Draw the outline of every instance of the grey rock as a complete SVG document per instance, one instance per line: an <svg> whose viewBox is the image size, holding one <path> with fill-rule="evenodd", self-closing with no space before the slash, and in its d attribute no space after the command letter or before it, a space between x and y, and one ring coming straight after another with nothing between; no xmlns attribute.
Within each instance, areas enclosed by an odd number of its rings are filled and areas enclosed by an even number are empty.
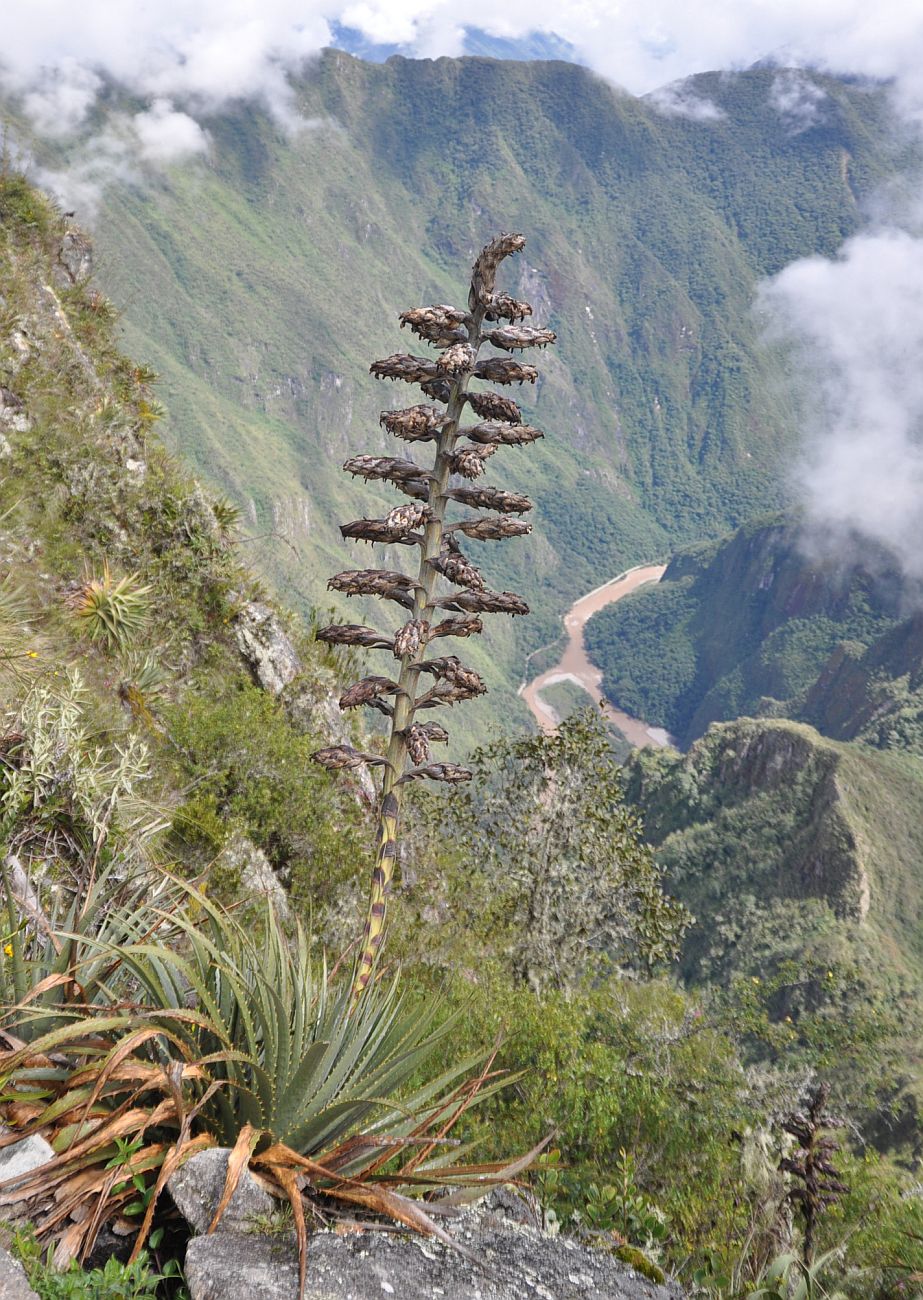
<svg viewBox="0 0 923 1300"><path fill-rule="evenodd" d="M36 1294L28 1284L24 1270L21 1264L0 1246L0 1300L38 1300Z"/></svg>
<svg viewBox="0 0 923 1300"><path fill-rule="evenodd" d="M33 1135L0 1150L0 1183L19 1177L49 1162L55 1154L49 1143L39 1135Z"/></svg>
<svg viewBox="0 0 923 1300"><path fill-rule="evenodd" d="M270 607L260 602L247 602L241 608L236 621L236 641L241 654L251 666L260 685L272 694L278 696L294 679L302 668L297 654L278 617Z"/></svg>
<svg viewBox="0 0 923 1300"><path fill-rule="evenodd" d="M0 434L0 460L10 458L13 454L13 449L9 441L1 431Z"/></svg>
<svg viewBox="0 0 923 1300"><path fill-rule="evenodd" d="M476 1209L449 1223L448 1231L483 1264L480 1268L471 1258L428 1238L372 1231L341 1236L331 1232L315 1233L309 1242L305 1300L429 1300L679 1300L683 1294L673 1287L654 1284L612 1258L570 1239L547 1235L507 1214L493 1197ZM189 1241L184 1271L192 1300L297 1300L298 1256L292 1240L221 1233Z"/></svg>
<svg viewBox="0 0 923 1300"><path fill-rule="evenodd" d="M323 736L325 744L353 744L355 739L337 703L337 697L342 687L336 688L332 675L326 676L317 669L312 680L296 682L293 688L284 693L283 702L289 720L294 728L302 733ZM337 774L339 780L350 780L355 783L362 798L371 806L375 803L375 788L368 768L362 767L349 772Z"/></svg>
<svg viewBox="0 0 923 1300"><path fill-rule="evenodd" d="M259 897L271 902L280 920L286 921L291 917L287 894L264 852L247 837L239 832L232 834L219 856L217 865L237 875L243 892L248 896Z"/></svg>
<svg viewBox="0 0 923 1300"><path fill-rule="evenodd" d="M195 1232L204 1233L210 1225L224 1189L230 1150L226 1148L214 1148L195 1155L169 1178L166 1185L177 1208ZM250 1232L255 1218L271 1214L276 1207L275 1201L256 1181L245 1168L220 1223L220 1236Z"/></svg>
<svg viewBox="0 0 923 1300"><path fill-rule="evenodd" d="M89 240L81 231L72 229L65 232L58 254L58 261L63 272L64 283L76 284L84 282L91 275L93 266L92 249Z"/></svg>
<svg viewBox="0 0 923 1300"><path fill-rule="evenodd" d="M31 422L25 411L23 400L6 388L0 385L0 425L11 431L22 432L28 432L31 428Z"/></svg>

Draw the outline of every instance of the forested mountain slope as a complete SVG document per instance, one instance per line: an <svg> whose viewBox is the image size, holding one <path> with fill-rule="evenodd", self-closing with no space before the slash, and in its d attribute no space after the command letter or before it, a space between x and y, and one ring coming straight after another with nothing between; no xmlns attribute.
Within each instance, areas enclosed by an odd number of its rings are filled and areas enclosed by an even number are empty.
<svg viewBox="0 0 923 1300"><path fill-rule="evenodd" d="M369 360L398 350L397 311L420 302L452 300L459 266L498 227L525 230L531 253L520 269L522 294L560 337L538 391L522 394L526 411L549 435L527 470L537 526L528 544L484 559L490 577L525 594L535 612L527 628L495 631L480 664L508 704L520 675L523 651L552 639L555 619L574 592L680 543L719 533L780 499L778 466L796 434L783 390L774 385L750 309L755 281L804 253L831 253L860 222L860 204L895 167L885 92L823 79L816 125L798 131L772 107L773 69L695 78L685 91L716 106L710 121L665 114L567 62L515 63L481 59L366 62L329 50L305 74L297 95L310 127L290 136L247 105L208 120L209 155L134 184L110 184L100 225L100 274L109 293L125 306L127 346L162 372L161 395L170 408L169 436L200 471L244 506L256 553L297 606L321 597L327 573L352 561L335 524L358 513L360 496L337 471L346 454L387 448L377 411L401 397L367 377ZM503 468L503 482L524 487L525 468ZM42 159L67 163L66 151L42 146Z"/></svg>
<svg viewBox="0 0 923 1300"><path fill-rule="evenodd" d="M672 559L661 583L597 613L585 629L588 651L604 673L604 689L615 702L655 724L665 726L686 745L702 734L711 722L758 714L802 719L837 739L862 739L881 748L921 749L923 706L923 646L918 596L886 556L871 549L836 560L814 556L796 514L756 519L720 541L680 550Z"/></svg>

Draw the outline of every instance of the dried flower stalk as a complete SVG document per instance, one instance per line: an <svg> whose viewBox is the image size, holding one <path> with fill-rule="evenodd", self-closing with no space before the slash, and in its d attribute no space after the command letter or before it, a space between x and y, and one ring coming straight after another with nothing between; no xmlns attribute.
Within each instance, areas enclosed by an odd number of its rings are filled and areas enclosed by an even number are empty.
<svg viewBox="0 0 923 1300"><path fill-rule="evenodd" d="M501 260L525 247L521 234L499 235L482 250L473 267L467 311L443 304L403 312L399 323L441 351L436 360L397 353L370 366L373 376L417 384L433 402L381 413L381 425L404 442L436 442L431 470L402 458L363 455L349 458L343 468L352 475L389 482L411 500L380 519L357 520L342 527L343 536L373 543L419 546L417 578L386 570L352 570L334 576L327 586L348 595L376 595L404 606L411 616L392 638L350 623L321 629L317 637L332 643L388 649L401 666L398 679L370 675L343 692L340 708L373 707L392 719L386 756L380 760L343 745L318 751L313 757L331 770L352 768L365 762L382 768L376 856L364 942L353 991L357 997L369 980L383 939L387 898L395 871L401 792L407 782L420 779L454 782L470 779L471 772L456 764L431 762L430 744L446 742L449 734L438 723L416 722L416 713L474 698L487 690L482 678L452 655L427 658L428 642L442 637L465 637L482 632L481 613L528 614L528 605L514 593L489 591L479 570L460 550L458 534L485 541L525 535L532 526L507 517L532 510L528 497L492 487L451 487L452 474L472 480L483 472L485 462L499 447L528 445L544 435L523 422L517 403L492 391L468 392L471 378L503 384L536 382L537 370L509 357L510 351L554 343L553 331L515 325L533 312L530 306L494 289ZM446 511L450 502L498 513L446 523ZM507 354L478 360L479 348L487 341ZM465 427L460 424L467 404L482 423ZM431 689L420 692L419 679L424 672L434 680ZM438 610L454 611L461 616L437 620ZM440 579L456 590L438 594ZM484 323L508 321L507 325L485 330Z"/></svg>

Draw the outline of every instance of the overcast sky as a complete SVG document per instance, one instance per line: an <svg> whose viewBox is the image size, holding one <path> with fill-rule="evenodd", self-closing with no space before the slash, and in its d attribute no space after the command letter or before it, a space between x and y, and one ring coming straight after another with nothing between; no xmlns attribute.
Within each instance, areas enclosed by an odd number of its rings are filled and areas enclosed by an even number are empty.
<svg viewBox="0 0 923 1300"><path fill-rule="evenodd" d="M94 101L100 71L107 71L145 97L162 118L179 102L194 114L196 101L209 108L238 95L259 96L283 117L290 108L284 73L331 41L331 22L347 24L375 42L404 44L410 52L426 56L461 53L464 36L459 20L506 39L536 31L553 33L572 43L586 64L636 95L702 70L741 68L767 56L789 64L810 64L835 71L896 78L908 109L923 109L923 0L712 0L564 0L470 0L462 7L453 0L174 0L83 0L76 12L72 0L20 0L5 7L0 55L3 81L22 96L42 129L63 131L77 126ZM152 140L157 121L146 123Z"/></svg>

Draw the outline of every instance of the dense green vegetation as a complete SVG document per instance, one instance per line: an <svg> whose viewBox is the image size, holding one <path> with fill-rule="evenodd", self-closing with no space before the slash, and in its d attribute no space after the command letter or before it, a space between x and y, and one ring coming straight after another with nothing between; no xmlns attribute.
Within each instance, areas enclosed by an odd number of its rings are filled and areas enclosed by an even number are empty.
<svg viewBox="0 0 923 1300"><path fill-rule="evenodd" d="M757 518L720 542L683 550L673 558L661 582L598 612L586 626L587 651L604 673L603 689L615 703L654 724L664 726L684 744L701 735L712 721L759 713L806 718L827 731L823 714L839 710L839 726L830 733L848 739L875 725L886 734L883 718L903 708L903 732L915 734L920 705L912 696L919 683L919 653L908 626L898 623L904 613L901 578L886 568L814 561L803 551L798 517ZM887 647L897 640L894 652L874 655L862 682L853 683L848 695L831 679L818 684L840 644L849 642L853 659L874 643ZM888 688L881 678L890 678L900 696L900 677L905 676L903 701L885 699Z"/></svg>
<svg viewBox="0 0 923 1300"><path fill-rule="evenodd" d="M553 639L558 615L581 589L682 543L716 535L781 499L777 467L796 430L750 311L755 280L808 253L830 254L858 225L861 202L896 167L884 93L817 77L826 98L820 124L796 135L785 130L769 101L773 69L695 79L690 89L715 101L725 116L705 123L661 114L572 64L396 59L374 66L328 50L297 87L301 108L316 125L290 137L247 104L209 120L209 158L107 193L99 233L101 275L109 293L124 305L128 349L161 371L169 440L209 483L228 492L242 509L249 556L270 573L288 603L303 610L319 597L328 574L353 562L335 523L361 513L368 496L336 472L345 456L370 446L383 394L366 375L368 360L401 347L396 318L408 291L422 302L453 300L461 264L497 229L522 229L530 240L519 288L560 340L537 392L522 394L527 413L549 434L536 455L500 468L501 481L536 497L535 530L527 545L484 558L489 578L526 596L534 611L528 625L497 628L474 657L496 695L482 718L527 720L515 696L525 651ZM64 146L32 141L43 163L66 165ZM6 114L25 138L29 130L9 105Z"/></svg>
<svg viewBox="0 0 923 1300"><path fill-rule="evenodd" d="M834 1275L852 1300L889 1300L903 1272L922 1268L907 1159L914 1154L915 991L920 961L917 915L923 782L913 759L808 741L792 786L803 809L834 783L845 807L821 822L828 849L809 885L799 876L785 810L770 790L761 804L751 773L719 788L709 775L716 763L650 756L644 793L629 770L629 793L644 804L665 875L644 845L597 726L578 716L556 738L512 739L480 754L478 791L448 807L416 797L387 951L403 962L406 1026L430 1021L442 1064L482 1061L503 1031L498 1065L524 1074L461 1117L459 1132L479 1141L477 1158L503 1162L556 1133L533 1178L548 1216L690 1282L696 1270L733 1279L705 1295L747 1297L770 1257L800 1238L781 1206L779 1117L793 1108L812 1069L832 1077L838 1103L875 1146L856 1145L844 1158L850 1193L823 1219L821 1248L847 1243ZM55 269L64 228L55 211L13 177L1 179L0 384L23 405L0 468L0 543L16 578L0 590L0 813L5 850L14 852L62 935L70 899L86 891L85 933L60 948L21 919L4 888L1 982L6 1009L78 951L83 983L65 1009L52 982L15 1026L37 1036L55 1022L57 1059L86 1060L80 1016L112 1014L98 1034L144 1035L124 990L139 987L190 1059L224 1079L235 1102L204 1109L196 1139L213 1127L230 1142L248 1115L265 1132L278 1132L282 1057L260 1076L267 1035L234 1006L270 1023L281 992L291 1006L317 1006L328 989L314 955L323 942L338 954L355 936L369 815L355 791L305 763L306 750L330 739L329 694L354 671L309 640L296 617L276 614L291 636L316 705L296 724L286 698L261 691L244 670L233 632L242 605L265 595L234 544L233 511L206 493L159 447L150 376L115 347L111 304ZM290 887L291 925L310 920L317 945L287 943L277 926L228 920L218 900L240 899L259 914L251 884L221 867L222 849L238 833L252 840ZM158 1161L176 1136L175 1111L157 1132L91 1154L126 1175L114 1185L119 1205L143 1215ZM52 1277L23 1245L35 1283L51 1298L149 1293L145 1269ZM176 923L154 963L132 941L150 934L151 879ZM131 616L109 609L94 640L86 601L125 580ZM723 988L682 991L670 955L688 920L671 893L698 914L683 938L682 974ZM165 1072L155 1069L143 1104L171 1102ZM331 985L328 1018L343 1030L342 983ZM200 1022L189 1018L189 990L215 1004ZM127 973L93 946L115 937ZM425 1083L422 1058L417 1076L398 1085L405 1099ZM133 1036L131 1066L155 1068ZM734 910L737 895L758 898L753 917ZM871 892L867 918L858 918L865 871ZM60 1064L51 1086L73 1105ZM121 1082L93 1104L120 1104ZM747 846L751 883L741 873L740 844ZM158 1272L169 1236L152 1247ZM229 1041L245 1054L231 1069ZM311 997L294 996L310 974Z"/></svg>

